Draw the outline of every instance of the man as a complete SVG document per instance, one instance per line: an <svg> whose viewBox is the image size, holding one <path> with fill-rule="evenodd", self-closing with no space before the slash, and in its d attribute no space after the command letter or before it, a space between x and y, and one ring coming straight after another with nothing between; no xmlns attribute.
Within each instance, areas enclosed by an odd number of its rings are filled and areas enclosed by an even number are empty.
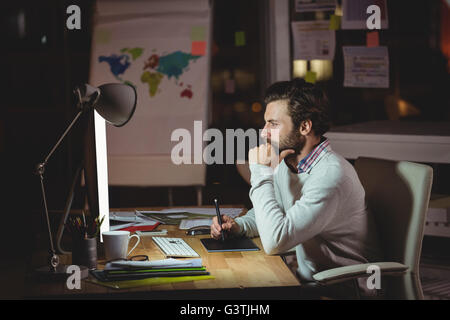
<svg viewBox="0 0 450 320"><path fill-rule="evenodd" d="M267 89L265 99L266 107L265 116L265 126L260 135L268 142L249 151L251 178L250 198L254 207L244 216L234 219L224 215L221 227L215 218L211 227L211 237L219 239L222 228L230 236L244 235L248 237L260 236L266 254L281 254L295 248L298 266L297 274L301 281L312 281L315 273L328 269L354 264L382 261L373 220L365 205L365 192L352 165L342 157L332 151L329 141L323 136L329 128L328 103L326 96L319 88L300 79L275 83ZM270 165L277 148L279 152L279 164L274 171ZM362 294L367 293L364 281L359 281ZM273 135L275 129L279 134Z"/></svg>

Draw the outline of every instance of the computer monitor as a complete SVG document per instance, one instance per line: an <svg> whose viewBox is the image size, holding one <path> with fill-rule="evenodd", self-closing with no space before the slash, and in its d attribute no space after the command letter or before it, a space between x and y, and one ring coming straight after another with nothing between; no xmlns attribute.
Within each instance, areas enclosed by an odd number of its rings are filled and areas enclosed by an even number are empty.
<svg viewBox="0 0 450 320"><path fill-rule="evenodd" d="M89 212L89 216L93 219L97 217L104 218L100 230L100 241L102 241L101 234L105 231L109 231L109 210L108 187L106 134L105 121L96 111L92 110L83 115L81 122L81 127L82 133L78 142L83 144L81 149L82 155L78 160L82 162L79 169L75 173L66 203L63 214L61 218L56 236L56 248L59 253L70 253L62 247L62 240L65 228L76 192L77 186L81 184L84 189L83 195L86 195ZM83 199L82 207L85 204Z"/></svg>
<svg viewBox="0 0 450 320"><path fill-rule="evenodd" d="M102 241L101 233L109 230L109 204L108 181L107 145L106 136L106 121L95 111L89 115L90 117L85 136L84 173L88 203L91 215L97 216L101 219L104 217L100 230L100 240Z"/></svg>

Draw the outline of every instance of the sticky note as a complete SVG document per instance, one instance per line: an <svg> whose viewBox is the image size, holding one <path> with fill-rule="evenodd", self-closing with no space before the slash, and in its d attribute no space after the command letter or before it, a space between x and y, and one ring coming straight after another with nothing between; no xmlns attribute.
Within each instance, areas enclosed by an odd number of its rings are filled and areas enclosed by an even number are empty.
<svg viewBox="0 0 450 320"><path fill-rule="evenodd" d="M206 41L192 41L191 46L191 54L195 56L202 56L206 54Z"/></svg>
<svg viewBox="0 0 450 320"><path fill-rule="evenodd" d="M304 79L305 81L313 84L316 82L316 72L311 71L307 71L307 72Z"/></svg>
<svg viewBox="0 0 450 320"><path fill-rule="evenodd" d="M206 30L204 26L193 26L191 29L191 41L205 41L206 39Z"/></svg>
<svg viewBox="0 0 450 320"><path fill-rule="evenodd" d="M225 82L225 93L229 94L233 94L235 91L235 81L232 79L227 79Z"/></svg>
<svg viewBox="0 0 450 320"><path fill-rule="evenodd" d="M103 29L98 29L95 33L95 42L101 44L105 44L110 42L111 38L111 33L109 30Z"/></svg>
<svg viewBox="0 0 450 320"><path fill-rule="evenodd" d="M214 56L219 52L219 48L217 44L214 42L212 46L212 56Z"/></svg>
<svg viewBox="0 0 450 320"><path fill-rule="evenodd" d="M366 46L369 47L378 47L379 45L379 35L378 31L374 31L372 32L367 32L366 35Z"/></svg>
<svg viewBox="0 0 450 320"><path fill-rule="evenodd" d="M341 17L342 16L338 16L333 14L330 16L330 20L329 29L332 30L336 30L340 29Z"/></svg>
<svg viewBox="0 0 450 320"><path fill-rule="evenodd" d="M235 46L245 46L246 42L245 36L245 32L243 31L239 31L235 32Z"/></svg>

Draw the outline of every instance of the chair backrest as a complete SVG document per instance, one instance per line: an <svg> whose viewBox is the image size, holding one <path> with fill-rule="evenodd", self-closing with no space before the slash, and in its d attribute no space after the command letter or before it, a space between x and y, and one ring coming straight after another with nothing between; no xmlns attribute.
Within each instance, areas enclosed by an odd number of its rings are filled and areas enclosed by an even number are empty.
<svg viewBox="0 0 450 320"><path fill-rule="evenodd" d="M394 161L370 158L358 158L355 163L355 168L366 193L366 200L368 208L374 215L382 248L385 256L384 261L400 262L410 267L405 277L389 277L385 279L387 286L386 293L388 297L402 299L423 299L423 293L420 285L419 266L425 221L431 190L433 174L432 168L426 165L403 161Z"/></svg>

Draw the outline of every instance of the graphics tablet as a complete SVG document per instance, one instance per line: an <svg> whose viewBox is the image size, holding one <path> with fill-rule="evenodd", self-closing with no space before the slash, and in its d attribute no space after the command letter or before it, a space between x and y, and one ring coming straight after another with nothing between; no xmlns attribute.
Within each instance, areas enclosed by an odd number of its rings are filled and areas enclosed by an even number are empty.
<svg viewBox="0 0 450 320"><path fill-rule="evenodd" d="M205 238L200 240L208 252L215 252L238 251L260 251L259 247L249 238L231 238L224 241L218 240L211 238Z"/></svg>

